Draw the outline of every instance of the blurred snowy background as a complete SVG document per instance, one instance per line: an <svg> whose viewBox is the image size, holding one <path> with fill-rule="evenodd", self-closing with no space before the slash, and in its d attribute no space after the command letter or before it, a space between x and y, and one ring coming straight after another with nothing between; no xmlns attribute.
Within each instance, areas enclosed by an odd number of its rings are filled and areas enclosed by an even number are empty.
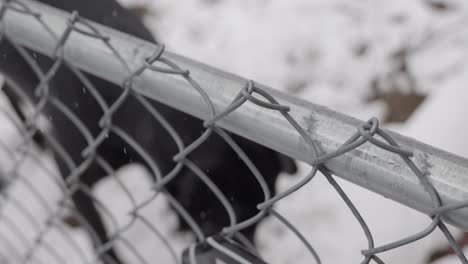
<svg viewBox="0 0 468 264"><path fill-rule="evenodd" d="M143 16L146 24L169 50L254 80L293 95L361 119L367 119L374 116L386 122L386 126L392 130L468 158L468 124L464 119L468 114L468 90L465 86L468 80L468 2L460 0L358 0L291 0L287 1L253 0L120 0L125 6L133 8ZM277 204L277 209L295 225L315 248L324 263L359 263L362 259L360 251L368 246L364 234L347 207L323 177L316 177L312 182L293 195ZM397 240L421 231L431 222L429 218L414 211L338 179L369 225L377 246ZM270 263L313 263L312 257L294 236L276 220L268 218L261 225L256 239L261 253ZM413 244L378 255L387 263L428 263L429 256L448 246L441 233L437 231L429 236ZM162 233L166 235L177 250L181 250L187 242L187 236L175 233L174 215L169 213L162 196L144 211ZM138 223L124 235L150 260L168 264L169 254L160 241L145 233L145 223ZM105 180L94 191L111 210L121 226L125 224L131 204L115 183ZM150 197L149 178L139 166L129 166L119 171L118 177L129 185L138 201ZM48 189L47 201L53 209L60 198L60 192L45 175L26 180L35 187ZM83 254L89 256L91 251L82 230L62 226L84 249ZM282 190L298 181L309 167L301 163L298 177L281 177L277 189ZM20 225L22 220L12 203L6 203L3 213ZM9 193L28 196L30 192L23 180L10 187ZM13 146L16 130L2 125L2 138ZM13 156L0 151L3 170L7 170ZM49 243L59 244L62 238L53 232L45 237ZM432 263L460 263L455 257L449 256ZM73 248L64 247L61 252L65 257L77 254ZM47 218L47 212L37 209L34 213L39 220ZM0 224L0 233L8 235L11 225ZM37 257L45 260L51 257L39 249ZM50 160L44 157L44 161L52 170L56 170ZM460 239L463 234L453 228L453 233ZM67 263L75 263L72 257L66 257ZM25 164L25 174L32 168ZM6 251L14 255L19 249ZM26 237L33 233L23 230ZM126 256L132 264L132 255ZM31 197L30 205L35 203Z"/></svg>

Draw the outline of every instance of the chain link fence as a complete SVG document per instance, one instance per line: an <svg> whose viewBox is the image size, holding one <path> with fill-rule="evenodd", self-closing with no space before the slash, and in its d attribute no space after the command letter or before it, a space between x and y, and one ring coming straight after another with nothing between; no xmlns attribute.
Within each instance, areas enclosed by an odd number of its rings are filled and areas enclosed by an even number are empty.
<svg viewBox="0 0 468 264"><path fill-rule="evenodd" d="M0 263L155 263L157 259L150 259L124 235L136 225L161 242L153 251L170 256L173 263L214 263L216 258L228 263L263 263L251 240L257 223L267 216L276 218L297 236L316 263L321 263L320 255L295 226L275 210L274 204L309 183L320 171L350 209L368 241L368 248L362 250L363 263L383 263L378 254L415 242L440 229L463 264L468 262L446 225L446 221L466 230L466 210L468 194L460 184L468 171L465 160L420 145L379 128L379 121L373 118L363 123L340 117L334 119L346 133L347 139L336 146L326 138L315 137L319 124L310 113L316 110L296 99L291 99L251 81L227 92L228 88L237 84L230 75L207 69L219 79L207 81L195 62L188 61L194 68L186 69L182 58L164 51L164 46L151 44L119 33L81 18L77 12L67 14L31 1L9 0L1 3L2 46L15 51L29 68L24 74L36 76L33 83L19 83L5 73L5 91L20 117L2 105L2 112L22 137L18 142L1 141L0 146L9 163L3 162L1 169L2 185L0 205ZM412 236L383 245L375 245L372 233L359 211L336 181L333 174L349 179L425 213L432 219L431 224ZM177 213L181 229L191 230L195 240L186 239L184 254L166 238L166 231L143 212L162 199ZM279 194L274 193L274 183L280 170L294 172L286 157L273 161L273 152L226 131L223 127L311 164L310 172L291 188ZM126 196L131 208L124 212L128 220L123 224L91 189L96 180L93 175L107 175ZM116 171L121 165L131 162L142 162L154 178L147 188L151 195L138 200ZM57 78L71 76L80 84L79 95L65 85L57 88ZM393 162L393 171L377 169L385 166L363 154L374 152ZM174 153L151 147L144 138L159 138L162 145L172 141ZM153 101L153 98L202 118L203 123ZM62 221L70 213L84 233L72 230ZM132 45L132 52L124 53L113 39L123 39ZM42 28L35 43L28 43L26 31ZM96 76L120 84L121 90L109 93L109 86ZM458 189L447 189L435 173L446 171L448 185ZM77 111L75 96L87 96L87 104ZM51 202L46 184L60 191L60 195ZM221 171L206 171L213 165L205 165L221 159ZM261 149L260 158L249 156L251 145ZM40 121L44 116L53 127L45 130ZM142 127L121 127L126 124L134 125L139 120L146 125ZM47 64L35 51L47 55L51 60ZM306 120L299 120L301 109L307 109ZM152 49L152 56L145 55L141 48ZM35 144L42 141L47 148L43 151ZM404 179L391 180L397 175L410 175ZM326 116L338 114L319 108ZM158 124L159 130L152 130L148 123ZM355 171L363 171L369 173L359 178ZM255 131L256 127L244 127L252 123L264 130ZM382 174L382 182L371 177ZM367 167L358 162L360 158L366 160ZM59 168L48 158L54 156ZM231 172L240 174L229 180ZM127 72L124 76L113 66ZM154 75L160 82L150 82ZM123 256L118 252L124 250L129 253ZM86 67L86 61L97 68ZM91 58L99 52L103 57ZM190 128L198 131L194 132L182 131ZM277 137L286 138L277 144ZM28 111L19 103L28 105ZM177 222L174 216L165 216Z"/></svg>

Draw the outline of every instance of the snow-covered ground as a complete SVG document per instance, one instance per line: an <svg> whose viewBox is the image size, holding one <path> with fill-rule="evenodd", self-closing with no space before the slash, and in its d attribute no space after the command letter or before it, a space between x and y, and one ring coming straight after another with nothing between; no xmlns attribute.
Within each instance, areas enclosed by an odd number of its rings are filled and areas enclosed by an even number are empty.
<svg viewBox="0 0 468 264"><path fill-rule="evenodd" d="M460 0L406 1L292 0L288 1L258 0L120 0L126 5L144 4L150 11L145 21L147 25L170 50L252 79L289 93L362 119L374 116L382 118L386 108L383 104L366 102L373 79L385 80L394 71L397 64L395 54L408 49L408 66L416 81L416 91L429 94L428 98L406 124L391 124L393 130L468 158L468 141L464 139L468 132L468 125L464 121L468 91L464 86L468 73L466 45L468 34L468 4ZM324 263L359 263L362 258L360 251L368 246L364 234L349 210L337 194L322 176L318 175L313 181L299 191L277 204L276 209L296 226L316 249ZM347 182L337 179L367 221L378 246L421 231L431 221L425 216ZM304 247L278 220L269 217L260 225L256 239L261 253L271 263L313 263L313 259ZM49 214L28 187L28 183L38 188L52 210L57 210L61 192L42 169L36 168L31 160L27 160L21 168L25 181L15 181L7 193L24 203L42 225ZM153 230L139 219L124 235L150 263L171 263L170 254ZM164 197L159 196L140 212L170 241L178 253L191 238L175 232L174 216L167 208ZM379 255L388 263L425 263L431 251L445 243L445 238L437 230L432 235L410 245ZM94 193L115 216L119 226L124 226L130 220L127 214L132 207L131 201L115 180L108 178L95 187ZM146 172L135 164L121 169L116 176L128 186L135 200L142 201L151 196ZM32 242L37 231L11 201L5 200L1 213L23 228L28 240ZM91 258L91 249L84 232L56 223L82 248L85 258ZM1 141L12 147L18 142L15 131L1 114ZM283 190L298 181L308 170L308 165L301 164L297 177L280 177L278 189ZM10 225L6 225L0 218L0 233L15 245L24 245ZM66 258L67 263L80 263L81 258L72 247L62 246L59 253ZM15 157L0 150L1 171L8 171ZM61 232L49 232L46 241L53 245L66 244ZM16 252L0 244L0 258L14 259ZM59 263L42 248L36 255L45 263ZM130 263L136 263L135 258L124 245L118 245ZM39 155L51 170L57 171L47 155ZM450 257L436 263L459 263ZM429 3L446 3L445 10Z"/></svg>

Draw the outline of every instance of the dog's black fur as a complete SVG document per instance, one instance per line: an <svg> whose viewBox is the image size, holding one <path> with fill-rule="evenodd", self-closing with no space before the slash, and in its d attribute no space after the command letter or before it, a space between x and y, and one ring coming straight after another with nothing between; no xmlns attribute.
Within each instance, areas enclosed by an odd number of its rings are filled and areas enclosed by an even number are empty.
<svg viewBox="0 0 468 264"><path fill-rule="evenodd" d="M187 157L209 175L211 179L223 192L232 203L239 221L253 216L257 212L256 205L263 200L263 192L252 174L245 164L220 136L213 134L210 138ZM113 125L121 128L141 145L158 165L163 175L169 172L175 165L171 158L179 151L167 131L130 95L113 116L112 121ZM210 235L220 231L222 227L228 225L228 217L221 204L207 187L189 169L185 168L166 188L188 211L206 234ZM150 42L156 41L143 25L138 16L123 8L113 0L41 0L45 3L70 12L77 9L80 16L130 34ZM102 129L97 124L103 113L96 101L72 72L63 65L49 83L50 95L65 104L86 126L95 138ZM33 94L39 80L27 64L7 41L3 41L0 46L0 70L9 81L3 89L22 119L26 119L19 105L23 103L8 83L17 83L36 104L39 99ZM267 148L235 135L231 135L257 167L264 177L270 189L274 192L276 178L281 171L293 173L297 170L293 160ZM49 102L43 110L43 114L50 119L52 126L52 135L67 151L76 164L83 162L81 153L88 143L72 122ZM149 166L128 143L112 132L98 148L98 153L116 169L131 162L136 162ZM205 129L200 120L156 102L151 104L168 120L181 137L185 144L189 144L199 137ZM108 241L108 236L99 214L91 198L83 190L78 190L71 196L78 211L94 229L102 243ZM97 88L107 104L112 104L123 90L113 84L88 74L86 75ZM106 175L102 168L93 162L79 178L81 184L91 187ZM35 53L36 60L43 71L47 71L53 63L51 59ZM61 173L66 180L71 172L64 160L56 154L56 159ZM255 225L242 231L249 239L253 239ZM111 248L107 253L117 262L121 262ZM44 140L38 132L35 137L36 142L40 143ZM186 224L180 219L181 228L187 228Z"/></svg>

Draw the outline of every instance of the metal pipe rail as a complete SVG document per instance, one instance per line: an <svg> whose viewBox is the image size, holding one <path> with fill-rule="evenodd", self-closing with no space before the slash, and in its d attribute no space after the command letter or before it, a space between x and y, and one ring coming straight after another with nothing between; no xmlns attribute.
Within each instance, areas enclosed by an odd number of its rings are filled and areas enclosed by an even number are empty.
<svg viewBox="0 0 468 264"><path fill-rule="evenodd" d="M327 161L325 165L332 173L372 191L429 215L435 212L431 197L418 179L399 155L380 148L372 144L364 144L358 148ZM454 204L461 208L444 212L442 219L468 232L468 209L463 207L468 199L468 160L390 131L386 131L398 144L412 151L414 155L411 159L437 190L443 205ZM221 127L312 165L316 165L316 156L295 128L277 111L257 107L254 103L247 102L235 111L216 122ZM306 101L295 98L256 83L255 86L267 91L280 103L291 107L290 114L310 136L322 154L336 150L350 137L363 122L359 120ZM152 71L145 71L135 81L135 89L146 96L205 120L210 119L210 110L194 88L177 75L163 74ZM128 71L100 39L93 39L81 34L71 34L64 45L63 56L76 67L117 84L123 84ZM226 109L245 86L248 80L166 51L163 55L182 68L190 71L190 75L203 89L211 100L217 113ZM6 12L3 22L4 29L9 38L26 47L49 56L54 56L57 42L34 17L25 15L20 12ZM110 37L109 42L118 52L132 69L138 69L147 58L153 55L158 46L135 38L105 27L89 22L95 28L103 35ZM66 13L30 0L20 1L26 3L34 11L48 14L40 18L60 37L65 32L70 15Z"/></svg>

